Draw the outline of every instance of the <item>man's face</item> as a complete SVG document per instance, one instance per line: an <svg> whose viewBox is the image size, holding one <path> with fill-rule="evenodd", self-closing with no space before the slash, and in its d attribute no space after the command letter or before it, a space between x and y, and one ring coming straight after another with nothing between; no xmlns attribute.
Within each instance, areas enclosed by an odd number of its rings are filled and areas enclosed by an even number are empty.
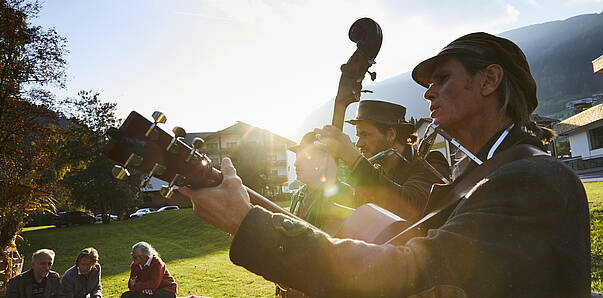
<svg viewBox="0 0 603 298"><path fill-rule="evenodd" d="M47 277L51 269L53 262L53 258L49 255L45 254L41 254L37 256L37 258L33 261L32 262L32 268L34 275L37 279L42 279Z"/></svg>
<svg viewBox="0 0 603 298"><path fill-rule="evenodd" d="M79 270L80 274L84 275L88 275L95 264L91 259L86 257L81 257L77 265Z"/></svg>
<svg viewBox="0 0 603 298"><path fill-rule="evenodd" d="M479 73L472 77L458 59L453 57L440 62L433 72L429 83L429 87L424 94L424 98L430 102L430 117L445 130L452 132L472 123L472 120L476 118L482 110L482 103L479 99L480 93L480 86Z"/></svg>
<svg viewBox="0 0 603 298"><path fill-rule="evenodd" d="M386 150L391 145L387 140L386 136L379 131L376 127L372 121L358 121L355 126L356 126L356 136L359 138L356 144L365 158L369 158L382 151Z"/></svg>
<svg viewBox="0 0 603 298"><path fill-rule="evenodd" d="M296 171L297 179L302 182L315 188L318 185L326 179L324 170L327 165L327 158L332 158L327 153L312 146L307 146L296 153L296 159L294 164Z"/></svg>

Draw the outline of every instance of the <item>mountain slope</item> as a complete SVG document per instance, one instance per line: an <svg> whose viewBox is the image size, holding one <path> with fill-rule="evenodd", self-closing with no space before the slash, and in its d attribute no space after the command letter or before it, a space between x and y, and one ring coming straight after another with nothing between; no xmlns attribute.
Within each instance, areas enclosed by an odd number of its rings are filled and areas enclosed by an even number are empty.
<svg viewBox="0 0 603 298"><path fill-rule="evenodd" d="M550 114L562 110L566 102L584 97L588 97L592 94L603 90L603 76L593 74L591 61L603 54L603 13L576 16L562 21L555 21L523 27L498 34L515 42L520 46L526 55L538 86L539 106L535 112L544 115ZM363 99L378 99L398 103L407 107L407 120L411 117L419 118L428 116L428 104L422 97L424 89L413 81L409 71L377 83L371 84L365 87L375 93L363 95ZM319 127L329 122L332 114L333 98L304 121L304 126L299 128L298 136L315 127ZM351 104L346 114L346 120L354 116L357 104ZM345 127L345 131L353 134L353 128Z"/></svg>

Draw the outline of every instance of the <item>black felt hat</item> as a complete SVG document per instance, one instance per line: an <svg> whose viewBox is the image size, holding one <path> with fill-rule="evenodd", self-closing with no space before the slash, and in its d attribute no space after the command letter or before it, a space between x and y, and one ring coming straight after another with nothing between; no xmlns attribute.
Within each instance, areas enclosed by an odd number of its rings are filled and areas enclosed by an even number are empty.
<svg viewBox="0 0 603 298"><path fill-rule="evenodd" d="M400 105L388 102L373 100L364 100L359 102L355 119L347 120L346 122L356 126L356 122L369 120L377 123L394 126L404 126L410 129L414 129L413 125L405 120L406 107Z"/></svg>
<svg viewBox="0 0 603 298"><path fill-rule="evenodd" d="M313 145L314 141L316 141L317 140L316 135L314 132L309 132L304 135L301 140L299 144L288 147L289 150L295 153L296 153L308 146Z"/></svg>
<svg viewBox="0 0 603 298"><path fill-rule="evenodd" d="M445 57L449 57L450 55L459 54L482 57L493 63L498 64L517 82L525 94L529 111L533 112L538 103L536 93L536 83L530 72L530 68L525 55L519 47L510 40L482 32L478 32L465 35L453 41L444 48L435 56L420 63L413 69L412 74L413 79L419 84L427 88L433 71L440 61Z"/></svg>

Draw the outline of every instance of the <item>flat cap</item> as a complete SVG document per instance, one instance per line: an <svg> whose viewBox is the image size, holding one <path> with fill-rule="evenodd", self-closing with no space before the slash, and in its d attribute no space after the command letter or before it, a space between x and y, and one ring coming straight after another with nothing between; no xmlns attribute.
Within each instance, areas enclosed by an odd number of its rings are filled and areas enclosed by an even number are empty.
<svg viewBox="0 0 603 298"><path fill-rule="evenodd" d="M534 111L538 104L536 93L536 84L534 79L531 74L528 62L525 55L519 47L510 40L482 32L478 32L465 35L453 41L445 47L435 56L420 63L413 69L412 74L413 79L419 84L427 88L433 71L440 61L445 57L456 54L482 57L493 64L500 64L511 80L515 80L523 91L526 99L528 108L530 113Z"/></svg>

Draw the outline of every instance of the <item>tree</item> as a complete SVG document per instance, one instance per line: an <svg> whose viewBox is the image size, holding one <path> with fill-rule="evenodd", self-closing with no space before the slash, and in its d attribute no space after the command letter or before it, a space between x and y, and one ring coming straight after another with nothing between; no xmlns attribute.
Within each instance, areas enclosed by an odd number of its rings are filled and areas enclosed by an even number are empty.
<svg viewBox="0 0 603 298"><path fill-rule="evenodd" d="M46 103L47 96L40 97L41 87L51 85L63 87L65 78L65 64L64 55L67 51L65 47L66 39L62 37L53 29L43 30L42 26L35 26L30 23L31 19L36 17L40 9L40 5L37 1L31 2L24 0L0 0L0 121L7 108L7 101L11 99L18 100L27 100L31 102Z"/></svg>
<svg viewBox="0 0 603 298"><path fill-rule="evenodd" d="M134 175L124 181L115 179L111 174L111 170L114 164L102 154L102 149L108 140L106 134L109 128L117 126L119 121L115 114L116 103L102 102L99 94L91 91L80 91L76 99L67 99L61 102L60 108L68 121L63 153L67 161L78 161L77 165L73 163L74 168L67 172L62 184L70 190L71 201L79 205L104 214L111 212L122 212L134 206L139 196L138 184L140 180L140 175ZM109 223L105 215L102 222Z"/></svg>
<svg viewBox="0 0 603 298"><path fill-rule="evenodd" d="M52 111L54 96L42 88L51 85L60 87L64 85L65 48L65 39L57 34L54 29L44 30L39 26L31 25L30 20L36 16L40 8L39 3L22 0L0 0L0 182L0 249L5 248L24 225L24 220L29 213L39 211L53 211L54 203L49 193L61 196L62 191L57 183L65 167L57 162L65 160L59 157L61 138L61 130L58 120ZM7 256L2 253L0 258L7 262Z"/></svg>
<svg viewBox="0 0 603 298"><path fill-rule="evenodd" d="M268 165L267 150L262 146L254 142L250 143L245 142L240 144L231 152L230 156L233 162L233 164L237 169L237 175L241 178L243 183L260 194L265 194L268 174Z"/></svg>

